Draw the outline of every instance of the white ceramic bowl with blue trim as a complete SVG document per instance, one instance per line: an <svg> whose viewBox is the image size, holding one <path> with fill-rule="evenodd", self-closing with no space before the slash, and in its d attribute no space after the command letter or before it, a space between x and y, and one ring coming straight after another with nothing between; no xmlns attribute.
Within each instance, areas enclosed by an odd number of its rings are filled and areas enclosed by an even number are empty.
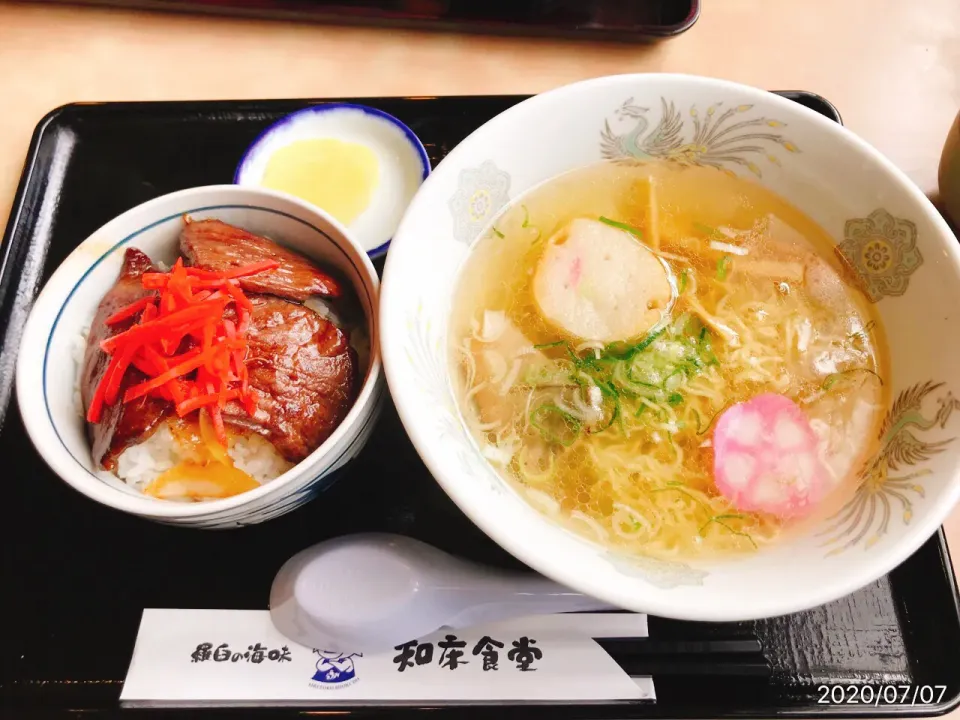
<svg viewBox="0 0 960 720"><path fill-rule="evenodd" d="M422 142L410 128L392 115L373 107L351 103L334 102L315 105L285 116L265 129L246 150L235 171L234 182L240 185L258 187L262 183L270 161L276 151L297 141L325 138L363 145L378 159L378 179L367 208L345 226L372 258L384 255L398 224L410 201L430 172L430 161Z"/></svg>
<svg viewBox="0 0 960 720"><path fill-rule="evenodd" d="M627 609L687 620L738 621L800 611L840 597L881 578L916 551L942 524L960 497L960 390L956 361L960 354L960 245L926 197L901 171L856 135L807 108L761 90L715 79L667 74L642 74L599 78L552 90L516 105L473 132L436 167L408 208L388 254L381 297L381 349L391 395L414 445L441 486L482 530L520 560L558 582ZM482 455L463 422L451 387L447 332L454 287L472 244L491 229L500 211L538 185L565 172L606 159L651 157L721 167L768 187L807 214L836 240L836 251L848 261L880 315L890 341L890 400L878 454L864 465L857 494L834 517L747 558L690 562L626 556L554 524L509 486Z"/></svg>
<svg viewBox="0 0 960 720"><path fill-rule="evenodd" d="M385 392L378 346L378 277L367 255L340 225L318 209L289 196L266 190L229 185L192 188L159 197L123 213L86 238L55 271L35 302L25 327L18 358L16 384L19 407L28 433L36 449L57 475L79 492L108 507L164 523L204 528L228 528L259 523L280 516L300 506L331 484L340 470L358 454L372 432ZM232 497L196 503L176 502L145 496L107 472L94 468L76 387L77 371L75 352L80 331L88 326L104 293L116 282L126 247L138 247L156 261L171 262L176 258L183 214L195 219L216 218L258 234L266 235L336 271L352 285L366 317L371 346L367 372L358 397L342 422L322 445L288 472L256 489Z"/></svg>

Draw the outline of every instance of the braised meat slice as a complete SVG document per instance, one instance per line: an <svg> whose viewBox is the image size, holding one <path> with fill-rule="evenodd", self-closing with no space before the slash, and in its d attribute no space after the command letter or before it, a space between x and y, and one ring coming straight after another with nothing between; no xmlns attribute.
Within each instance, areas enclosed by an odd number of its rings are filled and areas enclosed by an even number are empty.
<svg viewBox="0 0 960 720"><path fill-rule="evenodd" d="M228 403L223 419L239 427L255 431L267 438L288 461L299 462L320 445L336 428L346 415L355 397L358 381L357 357L344 332L323 317L307 307L268 295L249 295L253 308L247 333L248 351L246 361L251 386L260 392L259 408L252 419L239 405Z"/></svg>
<svg viewBox="0 0 960 720"><path fill-rule="evenodd" d="M142 288L140 278L143 273L155 270L149 257L136 248L128 248L125 253L123 265L116 283L104 296L99 305L88 335L80 381L81 397L85 414L89 407L96 389L110 362L110 357L100 349L100 341L130 328L136 321L134 317L112 326L106 325L106 319L118 310L152 293ZM100 423L95 424L87 423L94 463L109 471L115 470L117 457L128 447L139 443L146 439L173 410L171 403L161 399L146 396L129 403L120 402L103 406ZM132 366L127 369L121 382L121 396L126 388L147 379L145 375Z"/></svg>
<svg viewBox="0 0 960 720"><path fill-rule="evenodd" d="M180 237L180 250L192 265L217 272L228 271L237 267L272 259L281 263L278 268L240 279L240 284L245 292L269 294L301 302L312 296L338 297L341 292L339 283L302 256L281 246L274 242L218 220L195 220L186 223Z"/></svg>

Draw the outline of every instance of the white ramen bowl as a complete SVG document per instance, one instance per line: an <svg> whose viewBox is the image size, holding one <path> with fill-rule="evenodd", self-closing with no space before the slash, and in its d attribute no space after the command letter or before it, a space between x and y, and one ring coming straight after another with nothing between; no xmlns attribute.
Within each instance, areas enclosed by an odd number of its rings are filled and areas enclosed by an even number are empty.
<svg viewBox="0 0 960 720"><path fill-rule="evenodd" d="M381 346L389 388L410 437L435 478L472 521L517 558L556 581L626 609L687 620L736 621L796 612L844 596L883 576L914 553L940 526L960 497L960 405L950 393L960 394L954 359L960 352L960 250L955 237L924 195L896 167L856 135L811 110L767 92L724 81L680 75L646 74L604 77L563 87L524 101L483 125L453 150L424 183L402 221L388 254L381 297ZM686 163L713 164L764 185L804 211L838 241L837 250L855 268L886 329L890 342L891 429L882 441L881 462L837 516L752 555L709 562L665 561L624 555L555 524L528 503L487 463L467 430L453 394L446 336L454 286L473 243L490 227L499 212L539 184L569 170L617 156L674 158Z"/></svg>
<svg viewBox="0 0 960 720"><path fill-rule="evenodd" d="M128 210L86 238L54 272L35 302L25 327L18 357L16 383L19 408L31 440L47 464L70 486L103 505L164 523L205 528L228 528L259 523L280 516L300 506L332 483L342 468L358 454L373 429L385 392L378 349L377 305L379 286L377 275L365 252L336 221L318 209L295 198L268 190L227 185L193 188L165 195ZM184 213L195 219L214 218L272 238L341 273L354 290L366 319L371 351L360 393L343 421L323 444L289 471L253 490L231 497L195 503L157 499L138 492L110 473L94 467L76 387L77 369L75 349L79 333L90 323L105 292L116 282L126 247L138 247L156 261L171 263L176 257Z"/></svg>

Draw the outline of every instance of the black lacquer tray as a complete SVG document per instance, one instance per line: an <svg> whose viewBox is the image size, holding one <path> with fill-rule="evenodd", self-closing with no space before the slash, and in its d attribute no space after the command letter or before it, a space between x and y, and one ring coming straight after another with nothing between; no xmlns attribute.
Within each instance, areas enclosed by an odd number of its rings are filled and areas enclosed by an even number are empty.
<svg viewBox="0 0 960 720"><path fill-rule="evenodd" d="M64 3L109 6L132 9L179 12L385 28L485 34L496 36L527 36L589 41L644 42L677 35L689 29L699 19L700 0L502 0L479 2L475 0L58 0Z"/></svg>
<svg viewBox="0 0 960 720"><path fill-rule="evenodd" d="M325 538L351 532L380 530L410 535L471 559L509 568L518 563L470 523L430 477L389 405L367 449L333 488L300 510L264 525L226 532L205 532L157 525L102 508L67 487L41 461L25 435L12 391L16 351L25 316L40 286L73 247L107 220L143 201L189 186L229 182L243 149L270 121L310 103L300 101L101 104L70 105L50 113L36 129L2 246L0 277L0 480L3 484L0 581L0 713L13 717L143 715L194 716L185 710L121 710L118 701L143 608L266 608L272 575L291 554ZM798 716L926 716L944 713L960 703L960 617L956 585L942 531L892 574L848 597L812 611L755 623L697 624L650 618L650 639L603 644L631 675L654 675L657 702L505 706L421 704L415 707L337 708L337 714L406 716L426 711L447 718L696 718ZM421 137L434 165L476 126L522 99L515 96L359 100L398 116ZM291 717L325 710L317 708L206 710L205 714L234 717ZM840 122L836 109L823 99L805 92L781 93Z"/></svg>

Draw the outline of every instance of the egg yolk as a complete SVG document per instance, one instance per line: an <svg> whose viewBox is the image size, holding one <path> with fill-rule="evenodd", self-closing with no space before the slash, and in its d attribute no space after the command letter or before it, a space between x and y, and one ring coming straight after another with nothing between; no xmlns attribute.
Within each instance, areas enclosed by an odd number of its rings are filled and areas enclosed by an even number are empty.
<svg viewBox="0 0 960 720"><path fill-rule="evenodd" d="M262 186L295 195L327 211L343 224L351 224L367 207L379 180L379 167L377 157L371 149L364 145L331 138L317 138L297 141L281 148L272 155L267 165L262 182Z"/></svg>
<svg viewBox="0 0 960 720"><path fill-rule="evenodd" d="M192 456L182 461L153 480L144 490L145 494L164 499L184 497L195 500L230 497L259 487L259 483L247 473L234 466L232 459L216 437L211 421L204 410L198 413L198 426L179 420L169 422L169 427L180 450Z"/></svg>

